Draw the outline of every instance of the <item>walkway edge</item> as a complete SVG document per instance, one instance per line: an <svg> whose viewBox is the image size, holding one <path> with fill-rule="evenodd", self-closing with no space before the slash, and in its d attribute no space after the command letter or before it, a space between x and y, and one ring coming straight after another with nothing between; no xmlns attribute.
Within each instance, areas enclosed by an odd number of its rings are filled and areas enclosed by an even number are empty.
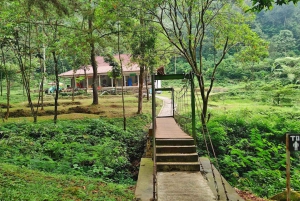
<svg viewBox="0 0 300 201"><path fill-rule="evenodd" d="M202 166L200 172L206 177L207 181L208 184L216 197L217 197L217 193L212 172L210 165L210 160L206 157L200 157L199 159L201 163ZM234 189L226 180L223 176L222 176L226 189L228 197L230 201L244 201L244 199L240 197L236 191ZM225 201L227 200L221 180L219 171L213 166L214 172L216 179L217 184L219 191L220 197L220 201Z"/></svg>
<svg viewBox="0 0 300 201"><path fill-rule="evenodd" d="M138 176L138 180L136 185L135 194L136 200L141 201L148 201L152 199L153 197L153 162L151 158L142 158L140 163L140 167Z"/></svg>

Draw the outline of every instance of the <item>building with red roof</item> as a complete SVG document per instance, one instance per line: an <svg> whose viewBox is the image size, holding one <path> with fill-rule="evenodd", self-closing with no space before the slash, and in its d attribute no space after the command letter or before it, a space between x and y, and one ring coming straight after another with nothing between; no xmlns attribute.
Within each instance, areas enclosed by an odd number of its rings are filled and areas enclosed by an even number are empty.
<svg viewBox="0 0 300 201"><path fill-rule="evenodd" d="M83 66L76 70L71 70L58 75L59 77L70 78L71 80L71 86L73 87L75 86L79 88L92 88L91 84L92 84L93 69L91 65L86 65L88 66ZM139 81L140 69L138 65L130 61L130 55L126 54L120 54L121 58L123 70L124 82L124 86L139 86ZM100 56L96 56L97 68L98 87L114 87L113 79L108 76L108 72L112 70L112 66L108 63L104 61L104 57ZM122 86L122 79L117 80L117 86ZM113 57L115 57L118 62L119 60L119 54ZM81 77L83 79L75 79Z"/></svg>

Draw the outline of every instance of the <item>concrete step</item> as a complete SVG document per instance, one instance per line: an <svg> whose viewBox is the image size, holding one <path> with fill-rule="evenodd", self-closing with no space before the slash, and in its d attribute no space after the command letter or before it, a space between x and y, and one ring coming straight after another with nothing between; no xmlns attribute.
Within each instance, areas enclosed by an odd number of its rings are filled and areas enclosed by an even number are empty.
<svg viewBox="0 0 300 201"><path fill-rule="evenodd" d="M157 167L157 171L163 172L178 171L200 171L200 163L198 162L158 162L156 163Z"/></svg>
<svg viewBox="0 0 300 201"><path fill-rule="evenodd" d="M198 160L198 154L196 153L165 153L161 154L156 154L156 161L159 162L197 162Z"/></svg>
<svg viewBox="0 0 300 201"><path fill-rule="evenodd" d="M171 146L171 145L169 146L160 145L156 146L156 153L196 153L196 146L194 145L175 146Z"/></svg>
<svg viewBox="0 0 300 201"><path fill-rule="evenodd" d="M172 146L181 145L194 145L194 139L192 138L186 138L176 139L170 138L167 138L163 139L156 139L156 145L174 145Z"/></svg>

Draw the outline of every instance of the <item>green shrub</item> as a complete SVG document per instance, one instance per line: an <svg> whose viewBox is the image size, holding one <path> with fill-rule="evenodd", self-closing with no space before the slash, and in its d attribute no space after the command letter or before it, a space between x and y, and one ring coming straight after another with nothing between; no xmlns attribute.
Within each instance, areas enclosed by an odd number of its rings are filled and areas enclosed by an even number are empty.
<svg viewBox="0 0 300 201"><path fill-rule="evenodd" d="M282 191L285 186L285 170L286 166L285 149L285 133L300 133L300 128L299 119L294 117L299 115L296 110L294 113L271 110L266 110L262 111L258 110L243 109L235 111L232 110L223 112L219 111L212 114L212 117L207 125L214 149L218 159L222 174L232 185L245 190L249 190L263 197L269 197ZM291 172L291 185L294 190L300 191L300 166L299 155L296 151L291 154L292 159ZM197 119L197 145L199 155L203 156L208 155L213 158L212 149L208 143L210 153L208 154L206 150L206 145L203 138L201 125L199 119ZM188 130L191 134L191 124L187 124Z"/></svg>
<svg viewBox="0 0 300 201"><path fill-rule="evenodd" d="M131 163L142 156L144 149L146 137L143 127L148 121L139 122L140 121L150 119L142 115L140 117L134 117L137 125L130 127L125 131L119 127L114 125L113 119L109 121L98 119L91 119L67 121L60 121L56 124L48 122L42 122L34 124L25 122L19 123L8 123L1 127L2 137L0 140L0 161L34 169L48 172L68 174L102 178L108 180L120 182L130 182L132 177L131 172L132 170Z"/></svg>

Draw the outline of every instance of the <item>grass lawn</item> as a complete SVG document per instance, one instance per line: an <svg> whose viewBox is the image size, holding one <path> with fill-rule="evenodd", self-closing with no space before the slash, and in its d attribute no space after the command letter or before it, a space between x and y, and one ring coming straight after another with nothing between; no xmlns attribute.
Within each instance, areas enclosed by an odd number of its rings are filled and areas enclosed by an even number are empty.
<svg viewBox="0 0 300 201"><path fill-rule="evenodd" d="M134 187L130 186L104 182L99 179L96 179L84 177L78 177L65 175L51 174L27 169L23 167L18 167L10 164L0 163L0 200L4 201L19 200L46 200L50 201L63 200L87 200L120 201L133 200L134 196Z"/></svg>
<svg viewBox="0 0 300 201"><path fill-rule="evenodd" d="M104 117L109 118L123 117L123 110L122 95L107 95L99 96L99 105L92 105L92 98L90 94L87 96L76 96L74 101L72 101L71 97L64 97L60 96L58 102L58 119L71 119L94 118ZM14 92L11 96L12 102L11 100L9 111L9 118L4 122L27 121L33 121L33 118L25 96L19 93ZM38 121L45 120L53 119L54 113L54 97L51 95L45 95L44 100L44 106L42 111L41 104L38 109ZM138 99L133 95L124 95L124 107L125 117L135 116L137 112L138 103ZM6 103L6 96L0 96L0 116L3 118L7 110L5 107ZM149 101L145 98L143 100L143 113L151 113L152 102L151 97ZM162 105L162 101L159 99L156 100L157 110L159 111ZM35 105L35 111L37 108L37 102L36 94L33 94L33 102Z"/></svg>

